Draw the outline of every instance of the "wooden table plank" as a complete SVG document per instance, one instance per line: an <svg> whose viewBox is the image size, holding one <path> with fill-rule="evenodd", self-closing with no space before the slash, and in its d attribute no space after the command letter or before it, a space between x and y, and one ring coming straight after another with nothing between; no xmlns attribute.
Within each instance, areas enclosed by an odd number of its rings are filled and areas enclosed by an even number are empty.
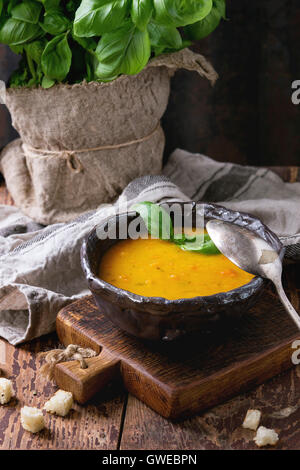
<svg viewBox="0 0 300 470"><path fill-rule="evenodd" d="M245 414L249 408L261 409L263 415L261 424L274 429L278 432L280 439L275 449L286 449L295 450L300 448L300 430L298 425L300 417L300 369L298 365L289 372L282 374L267 382L250 392L240 395L229 401L193 418L179 422L173 423L152 412L148 407L134 397L129 397L120 450L132 450L136 449L159 450L232 450L257 449L253 439L255 432L241 428ZM292 413L284 418L285 413Z"/></svg>
<svg viewBox="0 0 300 470"><path fill-rule="evenodd" d="M57 389L55 385L38 374L40 362L37 357L38 352L58 347L58 342L54 334L16 348L0 339L0 366L4 372L4 376L13 380L16 398L7 405L0 407L0 449L4 450L13 449L59 449L63 450L74 449L112 450L118 447L119 436L123 411L126 402L125 393L119 384L114 384L96 396L88 405L83 407L75 403L69 415L64 418L45 414L46 429L36 435L23 430L20 423L20 408L25 405L41 408Z"/></svg>

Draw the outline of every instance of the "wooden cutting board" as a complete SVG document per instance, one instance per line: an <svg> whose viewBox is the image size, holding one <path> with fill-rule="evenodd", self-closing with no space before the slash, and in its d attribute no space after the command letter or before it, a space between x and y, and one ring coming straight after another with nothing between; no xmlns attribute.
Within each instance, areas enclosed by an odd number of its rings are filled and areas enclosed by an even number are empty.
<svg viewBox="0 0 300 470"><path fill-rule="evenodd" d="M77 401L83 403L114 377L120 377L128 391L144 402L163 416L172 419L193 414L224 401L234 395L252 388L279 373L293 366L291 359L293 352L292 345L295 340L300 339L300 334L285 312L271 286L252 310L241 319L239 323L223 325L214 332L208 332L200 336L190 337L175 343L161 344L147 343L129 336L116 327L98 311L92 296L86 297L62 309L57 318L57 331L60 339L64 345L75 344L93 348L100 355L87 360L89 369L80 369L77 361L58 364L55 370L55 378L60 388L72 391Z"/></svg>

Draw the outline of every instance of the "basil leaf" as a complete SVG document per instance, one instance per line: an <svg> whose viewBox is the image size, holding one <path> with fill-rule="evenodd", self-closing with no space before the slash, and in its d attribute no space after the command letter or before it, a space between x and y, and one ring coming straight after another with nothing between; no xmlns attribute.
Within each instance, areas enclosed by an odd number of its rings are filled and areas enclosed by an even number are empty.
<svg viewBox="0 0 300 470"><path fill-rule="evenodd" d="M180 34L178 30L173 26L168 26L160 25L151 21L148 25L148 29L150 41L151 45L154 49L159 48L163 50L168 49L175 50L179 50L182 46L182 39Z"/></svg>
<svg viewBox="0 0 300 470"><path fill-rule="evenodd" d="M99 36L105 33L110 32L119 27L124 20L127 12L128 0L83 0L79 8L76 12L74 23L74 31L76 36L83 37Z"/></svg>
<svg viewBox="0 0 300 470"><path fill-rule="evenodd" d="M140 203L134 204L130 209L137 212L143 220L150 236L157 239L168 240L175 243L177 245L183 250L206 254L216 254L220 253L219 251L210 238L208 234L195 234L187 235L179 233L174 234L173 224L169 214L163 207L151 202L146 201Z"/></svg>
<svg viewBox="0 0 300 470"><path fill-rule="evenodd" d="M72 57L72 53L68 44L67 36L68 35L64 34L59 36L54 37L47 45L42 55L41 62L43 73L49 78L53 80L61 81L65 79L70 70Z"/></svg>
<svg viewBox="0 0 300 470"><path fill-rule="evenodd" d="M17 20L18 19L10 18L3 25L0 30L0 43L6 44L14 46L23 44L31 41L35 39L40 35L41 31L39 25L34 24Z"/></svg>
<svg viewBox="0 0 300 470"><path fill-rule="evenodd" d="M13 51L23 55L24 63L19 68L21 73L15 73L13 82L27 86L44 84L47 88L52 82L63 81L67 76L71 84L85 80L110 81L115 79L121 74L137 74L146 66L152 53L156 55L180 50L191 43L182 37L176 27L195 24L195 30L186 28L185 33L190 36L203 37L216 27L220 18L225 17L225 0L43 0L0 0L0 42L9 45ZM69 45L66 36L70 31L72 35Z"/></svg>
<svg viewBox="0 0 300 470"><path fill-rule="evenodd" d="M39 2L43 4L45 11L47 11L54 8L58 8L60 3L60 0L36 0Z"/></svg>
<svg viewBox="0 0 300 470"><path fill-rule="evenodd" d="M44 89L46 89L50 88L55 84L55 80L49 78L45 76L44 76L42 80L42 83L41 84Z"/></svg>
<svg viewBox="0 0 300 470"><path fill-rule="evenodd" d="M182 245L186 243L186 238L184 234L176 234L175 233L174 238L172 241L177 245Z"/></svg>
<svg viewBox="0 0 300 470"><path fill-rule="evenodd" d="M213 0L213 6L219 13L221 17L221 18L226 19L226 0Z"/></svg>
<svg viewBox="0 0 300 470"><path fill-rule="evenodd" d="M40 4L32 0L26 0L19 4L14 7L11 11L12 18L22 21L34 24L38 23L42 7Z"/></svg>
<svg viewBox="0 0 300 470"><path fill-rule="evenodd" d="M148 31L141 31L130 21L120 28L110 33L104 34L99 42L95 53L99 63L96 70L96 76L100 79L108 80L121 74L128 74L130 75L139 73L146 65L150 57L151 51Z"/></svg>
<svg viewBox="0 0 300 470"><path fill-rule="evenodd" d="M146 226L148 232L152 238L160 239L165 240L172 240L174 236L173 226L172 221L168 212L158 205L151 202L145 201L145 202L134 204L130 209L137 212L143 220Z"/></svg>
<svg viewBox="0 0 300 470"><path fill-rule="evenodd" d="M131 15L131 16L133 23L140 29L144 31L151 18L153 10L153 5L152 0L132 0Z"/></svg>
<svg viewBox="0 0 300 470"><path fill-rule="evenodd" d="M221 18L225 18L225 6L226 8L225 0L213 0L213 7L210 13L204 19L200 21L185 27L184 31L189 38L195 40L199 40L207 36L213 32L218 26L221 20Z"/></svg>
<svg viewBox="0 0 300 470"><path fill-rule="evenodd" d="M44 20L43 23L40 23L41 28L46 32L54 36L61 34L65 32L69 29L71 29L71 22L64 16L60 10L51 9L46 12L44 16Z"/></svg>
<svg viewBox="0 0 300 470"><path fill-rule="evenodd" d="M204 233L200 235L194 234L175 233L173 242L179 245L182 245L190 243L195 243L195 242L199 243L199 239L201 242L210 240L210 238L208 234L204 234Z"/></svg>
<svg viewBox="0 0 300 470"><path fill-rule="evenodd" d="M184 26L188 24L192 24L205 18L210 12L212 8L212 0L153 0L154 4L155 12L154 20L159 23L169 26L173 25L174 27Z"/></svg>
<svg viewBox="0 0 300 470"><path fill-rule="evenodd" d="M18 46L14 46L10 44L10 46L9 46L12 51L13 52L18 55L18 54L22 54L24 49L24 46L22 45Z"/></svg>
<svg viewBox="0 0 300 470"><path fill-rule="evenodd" d="M180 248L185 251L190 251L198 253L209 254L217 254L221 253L219 251L213 242L210 238L208 234L203 234L205 235L198 235L193 239L186 239L185 243L181 244Z"/></svg>
<svg viewBox="0 0 300 470"><path fill-rule="evenodd" d="M25 45L25 49L27 53L36 63L36 64L40 64L41 62L41 58L46 45L46 41L44 40L38 40Z"/></svg>
<svg viewBox="0 0 300 470"><path fill-rule="evenodd" d="M89 51L93 51L97 47L97 43L94 38L89 38L79 37L75 35L74 30L72 32L72 37L80 46Z"/></svg>

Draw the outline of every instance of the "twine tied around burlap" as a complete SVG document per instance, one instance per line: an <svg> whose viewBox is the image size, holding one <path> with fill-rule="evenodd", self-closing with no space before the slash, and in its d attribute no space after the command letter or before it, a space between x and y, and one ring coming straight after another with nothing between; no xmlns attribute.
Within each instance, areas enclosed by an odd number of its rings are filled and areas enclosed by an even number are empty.
<svg viewBox="0 0 300 470"><path fill-rule="evenodd" d="M25 143L22 144L23 150L25 155L29 157L44 157L51 156L61 158L66 160L68 166L71 171L75 173L81 173L84 169L81 161L76 154L81 153L93 152L101 150L110 150L130 146L135 144L144 142L151 138L156 132L160 125L160 123L158 123L154 130L151 133L144 137L123 143L111 145L106 145L90 148L85 148L73 150L58 150L38 149L31 146Z"/></svg>
<svg viewBox="0 0 300 470"><path fill-rule="evenodd" d="M90 348L83 348L79 345L69 344L66 349L56 349L44 352L39 353L39 358L45 358L46 363L40 368L40 373L46 377L51 380L54 378L54 372L56 364L63 362L70 362L68 361L78 360L80 364L80 368L85 369L89 367L84 359L94 357L98 354Z"/></svg>

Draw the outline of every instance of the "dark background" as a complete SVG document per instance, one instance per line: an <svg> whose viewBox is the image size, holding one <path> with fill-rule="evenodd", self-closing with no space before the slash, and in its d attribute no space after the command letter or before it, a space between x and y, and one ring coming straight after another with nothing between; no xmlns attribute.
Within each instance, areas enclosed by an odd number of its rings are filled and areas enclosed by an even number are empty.
<svg viewBox="0 0 300 470"><path fill-rule="evenodd" d="M221 77L213 89L206 81L193 72L179 71L172 81L172 90L169 105L163 120L163 126L166 132L167 141L165 154L166 158L174 148L178 147L196 152L201 152L220 161L229 161L254 165L300 165L300 106L293 105L291 101L291 85L294 80L300 80L300 0L227 0L227 11L228 21L223 21L220 27L210 36L196 45L193 49L203 54L211 61ZM0 79L7 80L12 70L16 67L17 59L5 46L0 45ZM4 106L0 106L0 148L17 135L11 127L9 115Z"/></svg>

